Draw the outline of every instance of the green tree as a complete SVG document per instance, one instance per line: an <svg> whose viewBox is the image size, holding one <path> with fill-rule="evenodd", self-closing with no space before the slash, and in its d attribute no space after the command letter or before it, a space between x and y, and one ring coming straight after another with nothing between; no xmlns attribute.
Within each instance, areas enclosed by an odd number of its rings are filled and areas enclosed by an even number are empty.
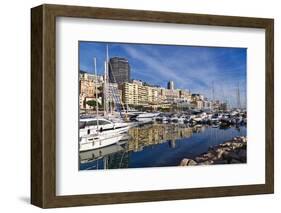
<svg viewBox="0 0 281 213"><path fill-rule="evenodd" d="M97 104L96 100L89 100L85 103L88 105L93 108L96 107L96 102Z"/></svg>

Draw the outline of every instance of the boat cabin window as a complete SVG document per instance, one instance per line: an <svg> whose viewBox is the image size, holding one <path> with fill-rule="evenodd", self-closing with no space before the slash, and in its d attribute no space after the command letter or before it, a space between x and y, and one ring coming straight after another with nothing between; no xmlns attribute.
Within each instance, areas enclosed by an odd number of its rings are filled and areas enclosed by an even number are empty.
<svg viewBox="0 0 281 213"><path fill-rule="evenodd" d="M97 120L92 120L94 121L89 121L87 122L87 126L96 126L97 124ZM99 123L100 125L100 120Z"/></svg>
<svg viewBox="0 0 281 213"><path fill-rule="evenodd" d="M81 129L85 128L86 124L86 122L79 122L79 128Z"/></svg>
<svg viewBox="0 0 281 213"><path fill-rule="evenodd" d="M80 129L85 128L87 126L97 126L97 120L90 120L92 121L88 121L86 122L84 121L79 123L79 125ZM111 122L103 120L98 120L98 124L101 125L111 124Z"/></svg>
<svg viewBox="0 0 281 213"><path fill-rule="evenodd" d="M111 124L111 122L103 120L99 120L99 125L104 125Z"/></svg>

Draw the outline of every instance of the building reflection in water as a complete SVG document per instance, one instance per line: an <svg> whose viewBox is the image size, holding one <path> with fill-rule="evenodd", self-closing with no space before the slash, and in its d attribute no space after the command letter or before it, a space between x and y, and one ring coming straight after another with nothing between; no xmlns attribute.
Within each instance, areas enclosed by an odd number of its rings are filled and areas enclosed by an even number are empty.
<svg viewBox="0 0 281 213"><path fill-rule="evenodd" d="M192 136L193 130L194 129L185 125L161 124L152 124L150 125L146 125L142 127L139 127L133 128L129 130L129 134L131 137L128 143L128 151L133 151L135 152L143 150L144 147L153 145L167 142L168 141L172 141L169 143L173 143L175 144L176 140L184 138L188 138ZM172 149L175 145L171 145Z"/></svg>
<svg viewBox="0 0 281 213"><path fill-rule="evenodd" d="M204 131L205 127L200 126L190 127L184 124L151 124L132 128L127 132L129 133L124 135L123 139L116 144L106 147L99 149L79 153L80 167L81 170L88 169L107 169L124 168L128 168L129 160L129 152L140 152L146 147L151 147L158 144L166 143L172 149L176 148L176 143L183 139L191 137L193 133L198 133Z"/></svg>

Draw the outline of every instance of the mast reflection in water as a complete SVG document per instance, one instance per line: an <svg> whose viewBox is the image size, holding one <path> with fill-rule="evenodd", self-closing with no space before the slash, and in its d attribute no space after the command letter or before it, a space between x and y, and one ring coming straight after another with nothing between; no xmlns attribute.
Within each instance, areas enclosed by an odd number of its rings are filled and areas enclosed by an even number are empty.
<svg viewBox="0 0 281 213"><path fill-rule="evenodd" d="M183 158L187 158L191 159L207 151L209 147L220 144L237 136L246 136L246 127L242 126L238 128L232 127L226 129L214 128L207 126L201 126L189 127L184 124L151 124L143 126L131 128L127 134L116 144L107 147L79 153L80 170L118 169L123 168L165 167L166 166L178 166Z"/></svg>

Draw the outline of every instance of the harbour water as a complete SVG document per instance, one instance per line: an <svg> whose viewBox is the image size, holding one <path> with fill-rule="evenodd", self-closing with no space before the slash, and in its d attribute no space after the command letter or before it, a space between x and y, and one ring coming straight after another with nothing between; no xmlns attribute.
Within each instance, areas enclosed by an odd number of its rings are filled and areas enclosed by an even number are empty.
<svg viewBox="0 0 281 213"><path fill-rule="evenodd" d="M191 159L203 153L208 151L209 147L220 144L237 136L246 136L246 126L241 126L237 127L233 126L226 128L217 128L207 125L199 125L192 127L185 124L172 124L153 123L131 128L118 143L105 147L99 149L91 150L79 153L79 166L80 170L120 169L121 168L138 168L157 167L178 166L183 158L187 158Z"/></svg>

